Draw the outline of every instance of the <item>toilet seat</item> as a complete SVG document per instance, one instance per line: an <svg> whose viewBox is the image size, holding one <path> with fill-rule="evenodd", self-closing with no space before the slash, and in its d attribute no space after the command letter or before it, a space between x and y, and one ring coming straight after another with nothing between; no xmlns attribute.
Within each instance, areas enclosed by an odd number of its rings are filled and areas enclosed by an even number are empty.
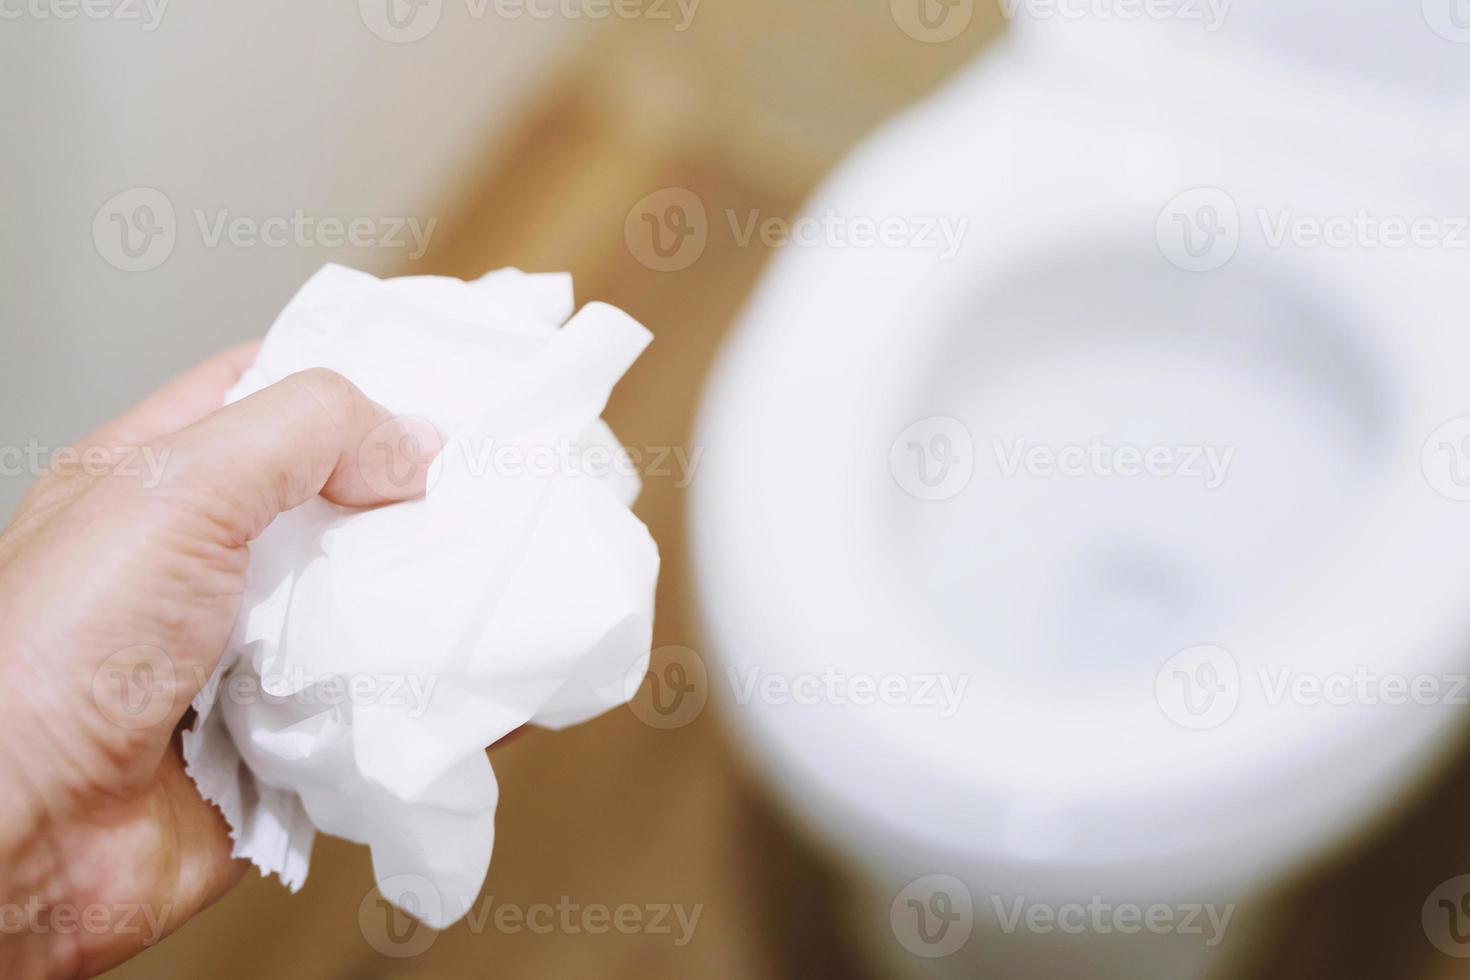
<svg viewBox="0 0 1470 980"><path fill-rule="evenodd" d="M956 334L986 310L985 300L1038 267L1074 268L1103 253L1125 263L1155 263L1160 284L1219 274L1286 290L1319 311L1330 345L1354 365L1379 428L1353 521L1292 587L1288 601L1261 609L1228 646L1245 679L1285 666L1316 675L1366 668L1379 674L1440 677L1470 671L1470 505L1437 493L1422 467L1425 442L1446 421L1470 414L1470 336L1458 291L1465 260L1451 253L1269 249L1245 219L1239 251L1223 272L1191 273L1169 266L1154 237L1157 218L1171 195L1200 185L1226 190L1243 216L1295 207L1329 213L1370 201L1389 214L1470 213L1463 200L1412 191L1414 159L1354 145L1354 133L1322 133L1262 152L1241 152L1263 133L1297 133L1317 112L1310 89L1268 118L1210 106L1205 138L1169 113L1074 64L1075 87L1059 82L1055 63L1041 86L1012 60L1035 54L1002 53L876 138L834 176L810 210L873 216L964 214L972 221L960 255L946 264L931 252L878 247L793 250L780 257L732 338L710 387L697 438L706 462L694 489L693 533L708 637L730 676L751 669L790 673L834 664L858 674L970 672L964 710L944 721L882 706L735 704L726 712L803 813L864 851L932 864L939 855L985 866L988 880L1069 888L1124 869L1141 891L1260 879L1284 861L1318 853L1362 827L1427 773L1465 717L1455 706L1268 704L1246 690L1229 721L1209 730L1184 730L1159 711L1152 688L1053 691L1052 700L974 659L933 621L916 570L892 544L903 515L953 505L907 497L888 471L892 440L917 418L953 416L952 405L925 402L927 384L952 361ZM1366 130L1416 130L1423 120L1403 111ZM946 123L964 105L965 132ZM1005 592L1005 580L975 585Z"/></svg>

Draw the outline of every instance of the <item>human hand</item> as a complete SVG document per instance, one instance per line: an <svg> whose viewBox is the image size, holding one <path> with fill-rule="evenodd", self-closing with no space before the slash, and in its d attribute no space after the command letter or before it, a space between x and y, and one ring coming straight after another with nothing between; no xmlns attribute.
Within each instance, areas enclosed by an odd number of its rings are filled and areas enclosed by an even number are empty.
<svg viewBox="0 0 1470 980"><path fill-rule="evenodd" d="M70 467L58 467L33 487L0 537L0 777L8 791L0 795L0 976L57 977L95 974L138 952L220 897L243 872L220 812L202 799L183 768L175 730L224 650L239 614L251 542L277 515L319 494L343 505L372 506L423 494L429 460L407 451L413 434L343 378L325 370L304 371L223 409L223 395L255 356L254 344L227 352L194 369L79 444ZM387 453L361 453L369 434Z"/></svg>

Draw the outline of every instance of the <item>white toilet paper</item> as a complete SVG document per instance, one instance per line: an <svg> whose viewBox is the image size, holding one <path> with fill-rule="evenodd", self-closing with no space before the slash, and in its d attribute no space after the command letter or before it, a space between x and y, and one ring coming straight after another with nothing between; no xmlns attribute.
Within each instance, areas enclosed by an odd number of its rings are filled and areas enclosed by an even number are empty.
<svg viewBox="0 0 1470 980"><path fill-rule="evenodd" d="M526 723L560 727L589 719L631 697L647 667L658 550L629 508L639 489L637 477L612 464L620 445L599 417L612 387L652 338L643 327L613 307L591 303L559 328L572 309L571 276L502 270L472 282L430 276L385 280L330 264L315 275L279 315L256 362L227 397L232 402L306 367L333 368L391 410L427 419L446 439L423 498L376 509L347 509L317 498L277 519L254 543L242 613L222 663L195 702L198 721L182 738L186 766L205 797L220 807L233 830L236 852L297 890L306 878L312 841L318 830L370 845L376 877L388 898L439 929L459 919L477 894L488 871L498 790L484 747ZM438 892L438 903L413 900L425 880Z"/></svg>

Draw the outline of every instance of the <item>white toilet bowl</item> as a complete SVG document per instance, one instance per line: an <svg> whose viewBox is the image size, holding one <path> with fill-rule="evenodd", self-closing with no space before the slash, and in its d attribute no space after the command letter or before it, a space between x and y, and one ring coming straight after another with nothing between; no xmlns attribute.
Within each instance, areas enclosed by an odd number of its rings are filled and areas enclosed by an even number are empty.
<svg viewBox="0 0 1470 980"><path fill-rule="evenodd" d="M940 94L877 134L830 179L807 213L899 221L893 244L792 246L774 264L717 366L696 438L706 455L694 491L693 534L713 686L737 734L780 795L853 871L864 915L901 972L944 976L992 966L1034 977L1200 976L1247 949L1273 884L1368 828L1428 776L1468 719L1456 685L1470 661L1470 421L1470 249L1384 244L1383 219L1438 219L1445 236L1470 209L1453 118L1419 89L1260 54L1243 20L1233 37L1190 45L1151 28L1088 47L1072 27L1021 33ZM928 219L968 222L957 254L914 244ZM1364 212L1379 222L1376 245L1359 224L1344 244L1312 244L1309 232ZM827 677L806 700L761 695L759 677ZM1191 906L1230 916L1215 938L1182 927ZM1131 907L1173 909L1172 924L1130 929Z"/></svg>

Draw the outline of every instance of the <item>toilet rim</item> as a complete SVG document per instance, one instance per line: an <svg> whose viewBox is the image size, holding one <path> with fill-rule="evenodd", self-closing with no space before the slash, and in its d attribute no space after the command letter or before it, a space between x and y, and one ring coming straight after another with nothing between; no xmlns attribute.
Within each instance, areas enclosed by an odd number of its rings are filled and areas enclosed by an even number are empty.
<svg viewBox="0 0 1470 980"><path fill-rule="evenodd" d="M861 372L821 371L820 399L813 400L811 372L769 370L779 359L814 366L826 343L797 341L816 322L843 324L843 345L891 351L892 329L863 333L895 312L894 296L909 304L909 327L958 294L935 283L1003 279L1032 256L982 248L951 270L878 251L822 261L791 256L753 303L745 328L735 335L710 388L699 426L699 444L708 449L706 478L694 484L694 534L711 637L726 663L756 663L775 646L789 662L816 664L832 654L823 639L823 614L845 608L862 620L843 635L864 637L874 650L903 633L915 613L869 571L884 559L850 560L869 546L863 534L817 533L839 521L795 523L780 514L835 514L834 501L850 509L852 466L840 453L883 450L896 432L839 433L883 414ZM1365 276L1348 262L1323 261L1295 266L1278 256L1289 276L1320 284L1362 312L1363 329L1394 355L1389 375L1398 404L1385 491L1369 517L1349 534L1345 553L1357 558L1326 569L1293 609L1246 644L1246 662L1382 663L1412 674L1464 670L1470 550L1444 545L1464 539L1470 507L1437 494L1418 465L1423 442L1440 422L1470 413L1470 388L1456 368L1470 352L1470 337L1452 328L1435 271L1404 261L1385 274ZM1358 802L1393 785L1415 755L1427 751L1461 721L1462 712L1351 711L1247 715L1214 744L1180 739L1194 753L1213 752L1219 767L1172 779L1161 798L1128 786L1110 801L1119 814L1146 803L1196 828L1165 844L1178 854L1272 834L1303 833L1317 820L1344 820ZM1004 800L1015 785L965 783L965 767L935 766L931 744L874 714L825 710L817 722L754 707L734 713L771 753L870 816L920 834L930 832L890 803L943 788L947 806L970 815ZM854 793L851 779L825 772L821 752L844 742L857 753L899 760L899 780L916 777L902 792ZM1122 843L1076 832L1046 855L1053 860L1128 859L1159 853L1144 839ZM818 460L760 450L779 445L797 419L837 435L818 448ZM1319 791L1299 783L1321 766L1357 758L1363 771ZM972 849L987 836L983 819L932 834L947 844ZM1294 789L1295 803L1272 815L1258 805L1262 782ZM820 580L823 601L752 603L748 579L764 576L763 597L803 596ZM1244 779L1230 758L1243 747L1273 774ZM1063 799L1062 807L1109 806L1109 799ZM789 485L793 459L803 466L795 493ZM1043 808L1056 800L1040 789L1029 799ZM1219 810L1218 819L1201 819L1204 808ZM1288 739L1294 752L1275 752Z"/></svg>

